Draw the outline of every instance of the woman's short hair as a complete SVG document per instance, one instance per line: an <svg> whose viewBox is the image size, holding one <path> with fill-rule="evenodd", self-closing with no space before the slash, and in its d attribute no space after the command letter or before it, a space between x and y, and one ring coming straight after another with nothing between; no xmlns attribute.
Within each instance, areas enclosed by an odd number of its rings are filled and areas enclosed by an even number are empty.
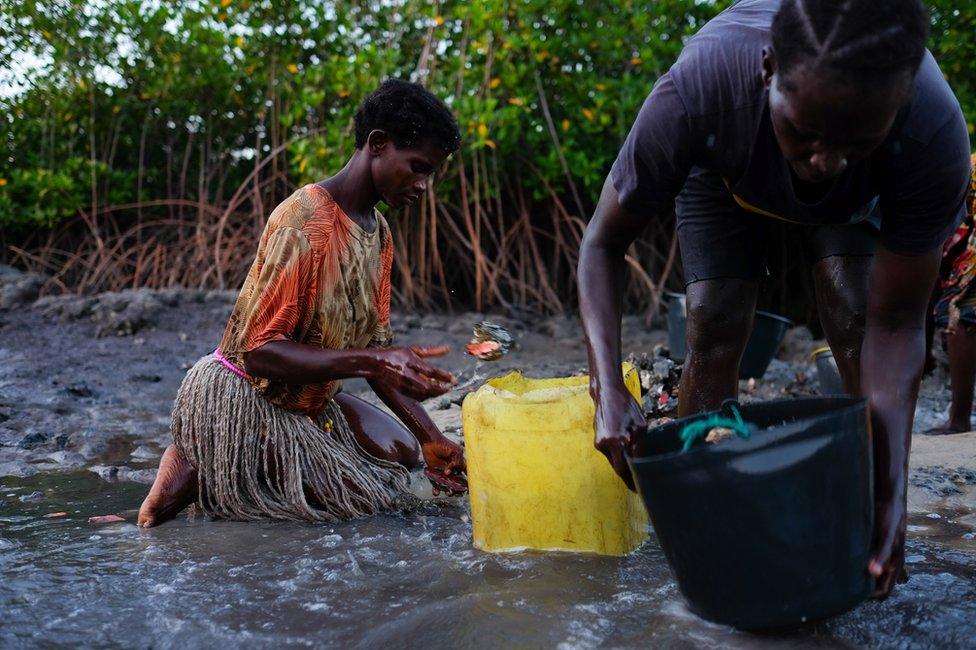
<svg viewBox="0 0 976 650"><path fill-rule="evenodd" d="M460 147L461 137L456 119L442 101L421 85L396 79L387 79L360 104L355 115L355 146L362 149L369 135L375 128L384 131L398 148L412 148L429 141L450 154Z"/></svg>

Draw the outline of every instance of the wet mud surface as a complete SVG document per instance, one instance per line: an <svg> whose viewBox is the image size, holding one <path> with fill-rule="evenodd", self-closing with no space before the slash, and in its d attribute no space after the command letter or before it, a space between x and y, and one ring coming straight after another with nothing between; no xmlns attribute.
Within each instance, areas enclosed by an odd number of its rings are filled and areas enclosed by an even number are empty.
<svg viewBox="0 0 976 650"><path fill-rule="evenodd" d="M245 524L182 519L153 530L139 530L131 523L169 438L169 409L185 369L216 346L236 294L231 292L137 291L91 297L36 298L36 286L22 277L15 286L0 276L0 575L0 647L49 645L207 647L223 642L253 647L327 645L374 647L385 643L410 645L589 647L593 646L874 647L972 647L976 634L976 433L940 439L914 436L908 563L911 579L885 603L867 602L847 615L782 636L751 635L703 622L686 609L653 536L638 552L622 559L552 554L489 555L473 549L464 499L440 499L409 515L380 517L327 527L281 523ZM439 363L460 376L459 389L427 404L435 420L449 435L460 436L460 400L486 378L518 368L534 376L570 375L585 370L585 356L577 323L573 318L489 317L515 334L516 348L499 362L483 363L462 354L480 314L418 316L399 312L392 319L401 344L449 344L453 352ZM807 355L817 346L803 330L794 330L763 380L742 383L743 400L817 393L816 371ZM944 368L925 381L916 424L920 430L939 422L949 404ZM624 351L645 354L667 338L663 331L645 329L640 318L628 317L624 324ZM88 517L119 513L128 521L95 526ZM345 389L372 400L364 383L353 381Z"/></svg>

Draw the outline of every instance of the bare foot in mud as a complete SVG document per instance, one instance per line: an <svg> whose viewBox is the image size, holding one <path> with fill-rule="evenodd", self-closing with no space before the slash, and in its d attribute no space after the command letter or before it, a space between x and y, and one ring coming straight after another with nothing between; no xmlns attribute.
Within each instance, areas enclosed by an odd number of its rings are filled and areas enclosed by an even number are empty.
<svg viewBox="0 0 976 650"><path fill-rule="evenodd" d="M935 436L938 435L947 435L970 432L972 429L969 424L958 424L950 422L943 425L921 432L925 435Z"/></svg>
<svg viewBox="0 0 976 650"><path fill-rule="evenodd" d="M160 524L174 517L197 498L197 473L190 463L176 447L171 445L165 450L154 482L139 511L137 526L147 528Z"/></svg>

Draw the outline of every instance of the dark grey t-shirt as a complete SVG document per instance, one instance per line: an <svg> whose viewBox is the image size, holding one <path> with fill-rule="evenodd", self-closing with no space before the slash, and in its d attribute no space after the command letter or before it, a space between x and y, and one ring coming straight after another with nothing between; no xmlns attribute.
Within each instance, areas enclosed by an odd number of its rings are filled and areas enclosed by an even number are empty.
<svg viewBox="0 0 976 650"><path fill-rule="evenodd" d="M969 178L969 143L965 121L959 105L931 54L927 52L917 75L910 102L900 112L886 141L866 159L848 167L819 202L811 204L799 201L794 194L789 165L781 153L770 123L767 92L762 80L762 50L771 42L770 27L781 0L742 0L706 24L686 45L673 67L659 79L645 101L610 173L622 206L630 211L655 215L667 209L683 187L690 170L696 166L720 175L739 204L752 210L799 223L820 224L858 221L880 204L882 243L893 251L910 254L931 251L942 244L964 214L964 198Z"/></svg>

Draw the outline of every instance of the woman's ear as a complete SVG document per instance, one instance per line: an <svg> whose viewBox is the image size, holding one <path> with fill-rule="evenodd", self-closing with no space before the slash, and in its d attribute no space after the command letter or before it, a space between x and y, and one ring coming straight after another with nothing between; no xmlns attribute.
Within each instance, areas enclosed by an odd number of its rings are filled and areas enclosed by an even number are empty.
<svg viewBox="0 0 976 650"><path fill-rule="evenodd" d="M385 131L379 129L375 129L368 134L366 147L370 155L376 157L382 154L384 150L390 145L390 139L388 135Z"/></svg>
<svg viewBox="0 0 976 650"><path fill-rule="evenodd" d="M762 76L764 84L767 89L771 86L774 77L777 71L777 63L775 53L772 46L766 46L762 52Z"/></svg>

